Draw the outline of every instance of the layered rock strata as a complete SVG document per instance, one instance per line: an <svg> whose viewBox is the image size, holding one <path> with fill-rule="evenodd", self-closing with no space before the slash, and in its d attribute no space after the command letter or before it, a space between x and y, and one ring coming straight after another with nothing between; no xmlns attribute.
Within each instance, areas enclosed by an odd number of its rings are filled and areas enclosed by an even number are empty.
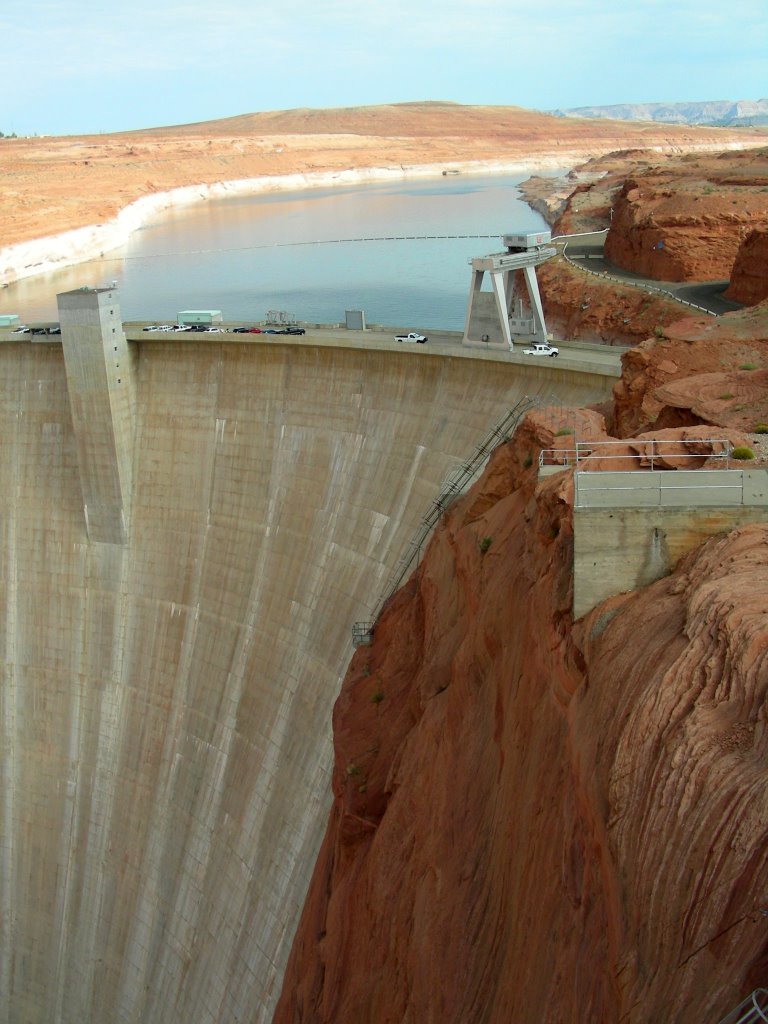
<svg viewBox="0 0 768 1024"><path fill-rule="evenodd" d="M758 424L768 422L768 397L764 386L768 347L768 304L761 305L717 318L688 318L666 326L622 356L622 377L615 385L612 421L612 431L621 437L656 427L708 422L751 432Z"/></svg>
<svg viewBox="0 0 768 1024"><path fill-rule="evenodd" d="M744 239L755 227L768 223L768 160L764 149L745 154L720 153L717 157L688 158L629 174L612 203L612 217L605 245L606 256L619 267L653 279L672 282L721 280L729 278L739 247Z"/></svg>
<svg viewBox="0 0 768 1024"><path fill-rule="evenodd" d="M768 298L768 227L751 232L743 241L737 253L731 273L730 285L725 293L726 298L748 305L754 305Z"/></svg>

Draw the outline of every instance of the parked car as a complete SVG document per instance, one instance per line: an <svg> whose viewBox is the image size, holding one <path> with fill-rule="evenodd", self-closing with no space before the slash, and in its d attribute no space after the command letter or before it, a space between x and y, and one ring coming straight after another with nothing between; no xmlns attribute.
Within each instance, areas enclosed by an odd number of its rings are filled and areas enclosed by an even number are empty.
<svg viewBox="0 0 768 1024"><path fill-rule="evenodd" d="M237 327L232 329L232 333L249 333L252 329L244 326L242 327Z"/></svg>
<svg viewBox="0 0 768 1024"><path fill-rule="evenodd" d="M305 329L297 327L288 327L283 333L289 335L298 336L302 336L306 333Z"/></svg>
<svg viewBox="0 0 768 1024"><path fill-rule="evenodd" d="M407 334L395 336L395 342L418 343L426 343L428 339L427 337L416 332L411 332Z"/></svg>
<svg viewBox="0 0 768 1024"><path fill-rule="evenodd" d="M253 327L248 329L248 333L253 333L257 334L264 333L260 328Z"/></svg>
<svg viewBox="0 0 768 1024"><path fill-rule="evenodd" d="M20 325L13 329L11 333L14 334L18 334L31 333L30 328L24 325Z"/></svg>
<svg viewBox="0 0 768 1024"><path fill-rule="evenodd" d="M151 325L149 326L145 326L145 327L141 329L145 332L154 332L158 330L159 329L157 325Z"/></svg>

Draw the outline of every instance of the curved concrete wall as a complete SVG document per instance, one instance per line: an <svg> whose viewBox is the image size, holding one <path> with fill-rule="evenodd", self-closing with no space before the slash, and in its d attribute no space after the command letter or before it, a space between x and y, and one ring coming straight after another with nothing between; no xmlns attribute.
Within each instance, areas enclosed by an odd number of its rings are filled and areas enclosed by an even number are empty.
<svg viewBox="0 0 768 1024"><path fill-rule="evenodd" d="M0 752L0 1021L4 1024L191 1023L269 1020L327 812L331 708L350 653L351 623L363 617L445 474L522 394L543 387L576 404L605 397L612 380L487 361L438 357L423 353L228 344L142 343L135 354L136 426L130 542L124 547L87 541L62 349L26 343L0 345L0 512L0 618L2 653L2 746Z"/></svg>

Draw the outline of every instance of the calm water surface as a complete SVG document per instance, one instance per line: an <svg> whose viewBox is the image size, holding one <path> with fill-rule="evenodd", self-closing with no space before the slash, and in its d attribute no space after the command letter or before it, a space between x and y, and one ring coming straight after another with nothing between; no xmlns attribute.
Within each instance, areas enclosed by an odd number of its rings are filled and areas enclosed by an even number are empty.
<svg viewBox="0 0 768 1024"><path fill-rule="evenodd" d="M429 328L462 329L469 283L468 258L500 250L502 232L545 229L546 223L519 198L517 185L530 175L523 173L513 176L451 176L423 180L222 199L171 212L136 232L125 246L100 259L12 285L2 291L0 312L18 312L22 322L57 318L55 294L73 288L118 283L122 316L127 320L172 320L183 309L221 309L225 320L262 320L268 310L281 310L308 322L331 323L343 321L346 309L364 309L368 323ZM493 235L488 239L377 241L334 241L374 236Z"/></svg>

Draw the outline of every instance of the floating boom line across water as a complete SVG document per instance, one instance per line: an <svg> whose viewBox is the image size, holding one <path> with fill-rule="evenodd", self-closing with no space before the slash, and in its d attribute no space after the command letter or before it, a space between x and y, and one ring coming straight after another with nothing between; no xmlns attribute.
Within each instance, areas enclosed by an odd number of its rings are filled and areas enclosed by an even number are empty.
<svg viewBox="0 0 768 1024"><path fill-rule="evenodd" d="M248 246L205 249L190 249L181 251L130 256L98 257L88 262L106 263L111 262L123 262L176 257L234 252L245 252L270 249L319 245L329 245L373 242L439 240L485 240L499 237L498 231L492 234L426 235L392 236L372 236L352 238L326 239L268 243Z"/></svg>

